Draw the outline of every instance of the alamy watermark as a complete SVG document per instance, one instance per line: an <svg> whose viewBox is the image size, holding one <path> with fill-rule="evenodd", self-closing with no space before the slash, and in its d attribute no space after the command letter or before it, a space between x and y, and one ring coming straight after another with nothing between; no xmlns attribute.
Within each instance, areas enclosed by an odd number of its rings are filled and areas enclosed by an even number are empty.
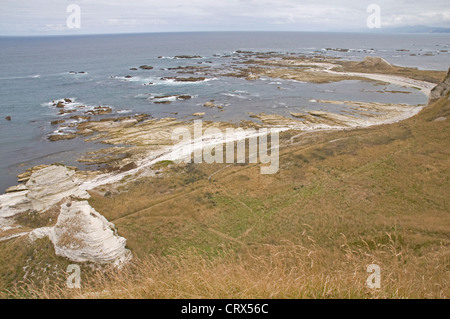
<svg viewBox="0 0 450 319"><path fill-rule="evenodd" d="M67 17L66 22L66 26L70 29L77 29L81 28L81 9L79 5L75 4L71 4L67 6L66 11L68 13L72 13Z"/></svg>
<svg viewBox="0 0 450 319"><path fill-rule="evenodd" d="M66 281L66 284L68 288L75 288L79 289L81 286L81 270L79 266L75 264L70 264L67 268L67 273L71 273L70 274Z"/></svg>
<svg viewBox="0 0 450 319"><path fill-rule="evenodd" d="M177 163L193 163L246 163L246 140L248 140L248 163L255 163L270 164L265 166L261 166L260 174L274 174L278 172L279 168L279 129L271 128L272 129L262 128L258 129L226 128L224 133L221 129L214 127L208 127L204 132L202 126L202 120L195 120L193 126L193 131L187 127L180 127L173 130L171 137L173 142L177 142L174 147L180 156L174 160ZM269 153L268 140L270 135L270 151ZM224 154L224 145L225 147L225 157Z"/></svg>
<svg viewBox="0 0 450 319"><path fill-rule="evenodd" d="M367 268L367 273L371 273L368 277L366 281L366 283L367 287L373 289L382 287L381 286L381 269L379 265L375 264L370 264Z"/></svg>
<svg viewBox="0 0 450 319"><path fill-rule="evenodd" d="M375 28L381 28L381 7L377 4L371 4L367 7L366 12L370 14L366 21L367 27L372 29Z"/></svg>

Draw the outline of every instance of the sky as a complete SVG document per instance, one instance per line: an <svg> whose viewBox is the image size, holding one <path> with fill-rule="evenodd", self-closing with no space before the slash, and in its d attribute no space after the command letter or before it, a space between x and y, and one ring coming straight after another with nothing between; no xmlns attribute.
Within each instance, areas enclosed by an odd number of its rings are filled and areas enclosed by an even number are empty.
<svg viewBox="0 0 450 319"><path fill-rule="evenodd" d="M210 31L354 31L363 32L368 30L367 20L373 11L367 12L368 6L375 3L380 9L380 28L422 25L437 27L450 27L450 0L370 0L366 1L356 0L0 0L0 35L53 35L151 32ZM72 11L72 4L76 5L79 10Z"/></svg>

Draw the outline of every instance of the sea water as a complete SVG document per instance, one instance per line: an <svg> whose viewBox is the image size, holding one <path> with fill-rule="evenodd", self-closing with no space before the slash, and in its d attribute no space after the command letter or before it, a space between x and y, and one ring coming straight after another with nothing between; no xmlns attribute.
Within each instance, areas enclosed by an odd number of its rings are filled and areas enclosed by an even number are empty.
<svg viewBox="0 0 450 319"><path fill-rule="evenodd" d="M242 120L251 120L248 112L289 115L289 112L302 112L325 107L319 103L313 103L317 99L406 103L414 105L426 103L427 97L417 90L390 85L385 90L398 90L410 92L410 94L398 94L380 93L373 83L354 80L323 84L265 78L250 82L242 78L206 76L206 81L184 83L161 78L173 76L188 76L169 69L181 66L205 66L228 69L235 61L237 50L261 52L272 51L338 57L353 60L360 60L367 56L381 56L392 64L436 70L447 70L450 65L450 36L443 34L413 34L401 35L295 32L201 32L197 33L177 33L36 37L0 37L0 192L17 183L16 175L31 166L58 162L85 168L75 160L87 151L105 146L99 143L84 142L82 138L53 142L48 141L48 137L56 128L49 123L60 116L52 101L67 98L91 108L99 105L112 107L114 115L145 113L155 118L174 117L180 120L192 120L195 112L205 112L204 120L229 121L238 123ZM155 104L150 97L175 94L190 95L191 99L174 101L169 104ZM209 100L224 106L221 110L217 108L207 108L202 105ZM144 64L154 66L152 70L129 70ZM195 55L201 58L189 59L174 59L178 55ZM11 121L4 120L6 116L11 116Z"/></svg>

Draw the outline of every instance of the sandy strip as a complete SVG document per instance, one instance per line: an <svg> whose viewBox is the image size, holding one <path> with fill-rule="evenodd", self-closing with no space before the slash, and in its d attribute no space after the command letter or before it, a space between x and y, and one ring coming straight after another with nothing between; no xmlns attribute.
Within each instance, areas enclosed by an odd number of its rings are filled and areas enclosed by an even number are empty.
<svg viewBox="0 0 450 319"><path fill-rule="evenodd" d="M122 178L139 173L143 169L148 168L158 162L166 160L175 161L183 158L196 150L203 149L206 147L210 147L257 137L264 135L270 134L270 132L280 132L290 130L290 126L283 128L268 128L267 132L251 131L246 130L231 137L224 136L223 138L220 138L212 136L204 136L201 138L194 139L189 143L178 143L163 150L159 151L153 152L146 158L137 163L138 167L128 171L114 175L110 173L101 175L94 179L81 184L79 188L83 190L90 190L102 185L120 182ZM190 148L186 146L190 144Z"/></svg>
<svg viewBox="0 0 450 319"><path fill-rule="evenodd" d="M329 69L325 69L318 72L323 72L340 75L343 75L359 77L363 77L374 80L390 83L402 86L419 88L426 96L429 96L431 89L437 85L434 83L417 80L405 77L392 75L380 74L367 73L351 72L341 72L333 71Z"/></svg>

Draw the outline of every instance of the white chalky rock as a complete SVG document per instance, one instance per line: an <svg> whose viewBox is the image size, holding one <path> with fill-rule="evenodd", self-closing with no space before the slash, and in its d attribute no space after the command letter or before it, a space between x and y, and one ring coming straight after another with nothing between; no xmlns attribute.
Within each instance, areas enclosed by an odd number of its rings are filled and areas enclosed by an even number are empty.
<svg viewBox="0 0 450 319"><path fill-rule="evenodd" d="M6 219L28 210L35 210L39 212L43 212L66 197L72 196L84 199L91 197L85 190L79 189L82 182L74 176L76 172L60 165L51 165L51 166L35 171L31 176L25 186L16 187L17 191L0 195L0 226Z"/></svg>
<svg viewBox="0 0 450 319"><path fill-rule="evenodd" d="M46 168L39 170L32 174L29 180L26 184L26 186L29 190L27 198L31 200L32 208L38 211L43 210L50 207L58 202L62 199L69 196L73 196L85 199L89 198L89 194L87 192L79 190L78 186L82 183L74 176L75 172L66 168L65 166L53 165Z"/></svg>
<svg viewBox="0 0 450 319"><path fill-rule="evenodd" d="M36 237L49 236L54 245L56 254L67 258L75 262L88 262L121 264L131 259L131 252L125 248L126 244L126 239L117 235L114 225L101 215L85 201L73 201L62 205L59 217L56 224L52 229L38 230L33 231Z"/></svg>

